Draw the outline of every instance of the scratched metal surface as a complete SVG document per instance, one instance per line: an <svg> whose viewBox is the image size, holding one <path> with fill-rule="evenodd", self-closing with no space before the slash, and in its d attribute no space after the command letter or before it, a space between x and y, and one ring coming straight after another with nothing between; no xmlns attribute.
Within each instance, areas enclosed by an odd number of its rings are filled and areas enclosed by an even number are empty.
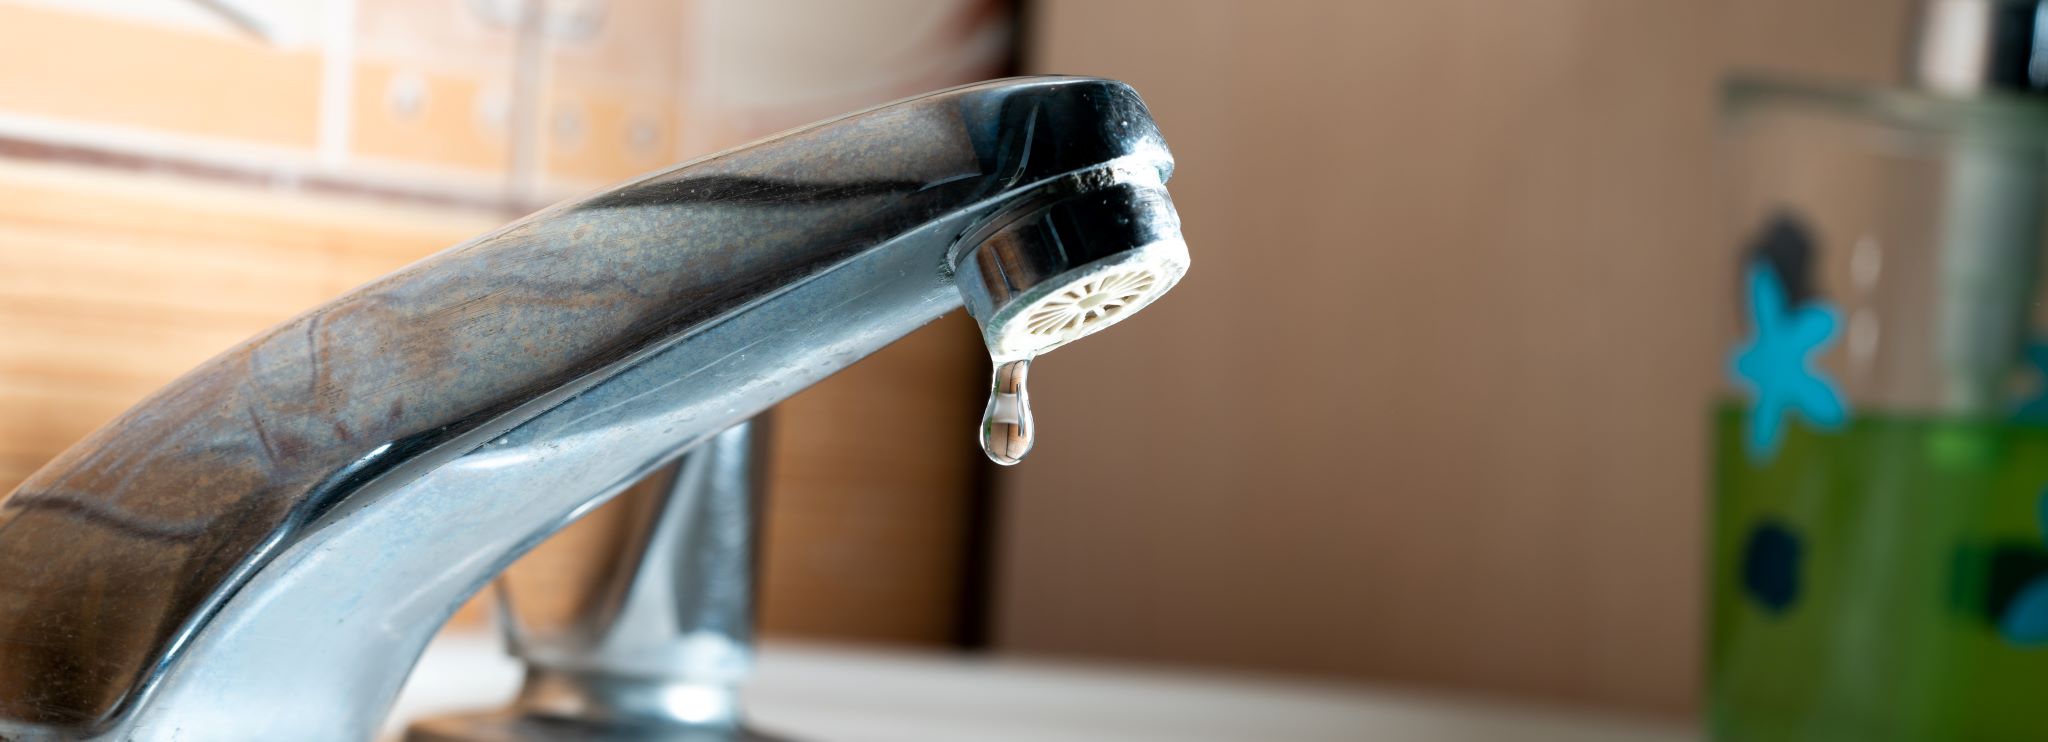
<svg viewBox="0 0 2048 742"><path fill-rule="evenodd" d="M683 166L541 213L422 261L245 341L177 380L61 455L0 503L0 739L9 727L88 731L108 728L178 657L179 643L204 628L214 611L276 554L336 518L509 427L550 395L619 371L634 356L909 232L945 228L951 241L1004 208L1007 188L1128 153L1133 132L1091 133L1137 111L1148 142L1164 150L1134 94L1115 82L1040 79L968 86L829 122ZM950 268L932 265L934 282Z"/></svg>

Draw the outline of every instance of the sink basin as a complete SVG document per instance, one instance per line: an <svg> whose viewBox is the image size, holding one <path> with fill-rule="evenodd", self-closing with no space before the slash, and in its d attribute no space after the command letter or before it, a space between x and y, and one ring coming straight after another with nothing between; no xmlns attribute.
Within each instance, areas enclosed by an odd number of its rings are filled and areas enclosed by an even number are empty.
<svg viewBox="0 0 2048 742"><path fill-rule="evenodd" d="M929 653L899 652L770 641L760 651L758 671L747 687L748 708L760 729L804 742L1296 742L1357 742L1366 738L1422 742L1698 742L1703 736L1680 725L1446 698L1406 691L1242 676ZM520 669L493 635L452 632L436 639L409 680L386 731L390 739L412 718L500 706L516 691Z"/></svg>

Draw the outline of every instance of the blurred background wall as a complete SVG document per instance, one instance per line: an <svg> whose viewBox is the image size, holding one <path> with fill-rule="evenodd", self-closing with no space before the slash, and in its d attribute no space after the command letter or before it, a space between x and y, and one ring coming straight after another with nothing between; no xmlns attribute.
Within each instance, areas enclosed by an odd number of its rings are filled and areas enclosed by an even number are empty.
<svg viewBox="0 0 2048 742"><path fill-rule="evenodd" d="M1893 81L1909 3L1898 0L1632 0L1281 2L1041 0L1029 13L1029 69L1121 77L1145 95L1178 158L1173 189L1196 265L1172 296L1114 332L1040 359L1032 376L1041 439L1031 461L1003 474L997 643L1008 649L1366 678L1670 713L1692 708L1701 625L1708 402L1722 373L1720 329L1736 243L1716 208L1716 85L1732 69L1761 68L1842 80Z"/></svg>
<svg viewBox="0 0 2048 742"><path fill-rule="evenodd" d="M610 0L0 0L0 484L11 487L50 456L183 370L268 324L551 200L823 116L1013 69L1112 76L1132 81L1152 105L1181 163L1173 187L1198 264L1182 288L1139 320L1042 360L1034 380L1042 438L1026 465L992 474L969 436L988 371L970 322L954 316L788 403L777 412L763 605L768 633L1340 676L1670 713L1691 708L1699 630L1706 407L1720 370L1717 308L1732 264L1714 204L1716 82L1732 68L1759 67L1843 80L1891 80L1906 0L1396 0L1236 2L1232 0ZM517 568L570 579L618 523L602 509Z"/></svg>

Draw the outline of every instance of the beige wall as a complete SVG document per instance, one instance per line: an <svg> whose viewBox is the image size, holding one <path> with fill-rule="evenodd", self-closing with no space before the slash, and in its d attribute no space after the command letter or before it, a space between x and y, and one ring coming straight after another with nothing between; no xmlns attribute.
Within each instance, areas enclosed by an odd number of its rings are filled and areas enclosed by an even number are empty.
<svg viewBox="0 0 2048 742"><path fill-rule="evenodd" d="M1887 77L1902 28L1903 0L1473 0L1297 2L1044 0L1032 28L1036 69L1123 77L1147 97L1181 163L1172 185L1196 263L1182 287L1140 319L1042 360L1032 376L1041 437L1031 462L1005 473L998 641L1008 649L1334 674L1676 713L1693 707L1701 600L1705 407L1721 363L1718 315L1731 254L1713 205L1716 82L1731 67L1766 67L1871 81Z"/></svg>

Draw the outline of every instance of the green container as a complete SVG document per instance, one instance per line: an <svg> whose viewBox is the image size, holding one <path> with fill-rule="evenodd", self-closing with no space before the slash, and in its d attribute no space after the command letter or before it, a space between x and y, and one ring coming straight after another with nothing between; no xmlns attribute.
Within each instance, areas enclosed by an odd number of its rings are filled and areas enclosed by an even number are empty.
<svg viewBox="0 0 2048 742"><path fill-rule="evenodd" d="M2048 739L2048 642L2002 625L2024 588L2048 574L2048 558L2039 511L2043 487L2048 484L2048 427L1860 412L1838 432L1791 429L1769 463L1752 462L1744 443L1747 403L1726 404L1717 412L1710 713L1716 739L1751 742L2032 741Z"/></svg>
<svg viewBox="0 0 2048 742"><path fill-rule="evenodd" d="M1712 737L1721 742L2041 742L2048 739L2048 374L2048 311L2040 273L2048 166L2048 107L2040 96L1986 94L1965 96L1895 89L1805 85L1747 78L1726 88L1724 118L1733 263L1727 393L1712 412L1714 471L1707 699Z"/></svg>

